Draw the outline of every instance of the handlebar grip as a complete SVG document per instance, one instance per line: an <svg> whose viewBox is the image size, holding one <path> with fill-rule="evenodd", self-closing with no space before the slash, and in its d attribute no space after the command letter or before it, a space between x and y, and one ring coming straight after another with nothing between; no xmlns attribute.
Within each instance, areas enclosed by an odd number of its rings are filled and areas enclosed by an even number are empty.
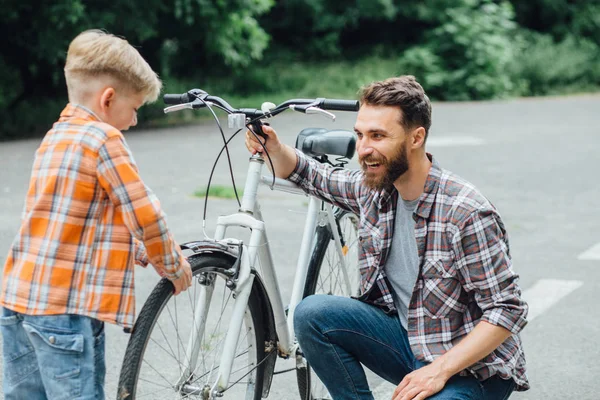
<svg viewBox="0 0 600 400"><path fill-rule="evenodd" d="M324 99L320 104L320 108L326 110L349 111L359 111L359 101L357 100L328 99Z"/></svg>
<svg viewBox="0 0 600 400"><path fill-rule="evenodd" d="M171 104L175 105L178 104L187 103L191 101L187 92L183 94L166 94L163 96L163 100L165 104Z"/></svg>
<svg viewBox="0 0 600 400"><path fill-rule="evenodd" d="M268 137L263 131L262 128L263 125L269 125L269 123L264 121L259 120L255 120L251 125L252 125L252 129L254 132L256 134L264 139L266 144Z"/></svg>

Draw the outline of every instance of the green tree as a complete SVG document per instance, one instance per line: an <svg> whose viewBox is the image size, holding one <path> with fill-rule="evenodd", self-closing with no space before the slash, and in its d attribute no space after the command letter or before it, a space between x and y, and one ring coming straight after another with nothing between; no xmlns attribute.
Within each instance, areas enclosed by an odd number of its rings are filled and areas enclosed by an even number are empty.
<svg viewBox="0 0 600 400"><path fill-rule="evenodd" d="M217 70L227 69L234 70L245 67L254 60L260 59L268 44L269 37L256 21L256 17L268 11L273 6L273 0L177 0L170 2L159 0L115 0L108 2L97 0L58 0L51 2L30 2L18 0L6 0L3 5L3 22L0 26L0 33L3 39L0 44L0 108L3 114L0 135L10 136L35 129L37 123L44 127L54 119L66 96L63 71L68 43L81 31L91 28L99 28L124 37L137 48L162 77L168 77L171 73L189 77L201 76L205 68Z"/></svg>
<svg viewBox="0 0 600 400"><path fill-rule="evenodd" d="M261 23L272 36L278 50L286 49L295 54L302 54L304 58L313 60L334 59L343 53L345 41L344 37L358 31L362 33L368 31L361 26L363 22L370 25L372 31L373 24L391 23L397 15L399 7L393 0L356 0L346 1L314 0L283 0L278 2L268 15L261 18ZM355 40L351 40L351 47L359 44ZM377 30L381 30L381 26L377 26Z"/></svg>
<svg viewBox="0 0 600 400"><path fill-rule="evenodd" d="M517 18L517 22L522 26L539 32L552 34L559 41L569 36L591 39L594 43L600 43L600 0L510 0L515 7Z"/></svg>
<svg viewBox="0 0 600 400"><path fill-rule="evenodd" d="M400 61L400 73L413 73L423 82L432 96L439 99L454 100L482 99L508 96L515 91L515 83L509 67L515 60L520 48L520 42L516 36L516 27L512 5L506 1L496 2L489 0L464 0L449 2L437 0L436 3L453 4L437 16L427 12L425 7L419 15L428 20L440 24L436 27L425 33L423 43L405 51Z"/></svg>

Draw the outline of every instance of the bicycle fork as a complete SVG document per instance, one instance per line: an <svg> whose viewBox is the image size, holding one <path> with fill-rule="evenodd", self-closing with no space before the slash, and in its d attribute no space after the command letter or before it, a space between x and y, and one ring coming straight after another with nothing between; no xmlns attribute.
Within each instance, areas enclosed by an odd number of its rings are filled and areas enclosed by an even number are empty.
<svg viewBox="0 0 600 400"><path fill-rule="evenodd" d="M237 345L246 309L251 292L254 279L254 275L250 273L250 259L248 251L242 251L241 258L240 275L236 289L238 289L229 328L227 332L219 367L217 379L211 390L212 398L218 397L222 396L222 392L228 388L229 379Z"/></svg>
<svg viewBox="0 0 600 400"><path fill-rule="evenodd" d="M201 347L213 293L215 276L211 274L202 275L198 278L201 284L194 317L194 326L189 339L185 354L186 366L177 384L178 391L183 394L200 394L204 399L211 400L222 396L222 392L228 388L229 379L244 318L254 279L254 275L250 273L250 256L248 251L242 251L239 275L236 281L228 280L227 285L231 288L234 299L233 309L223 347L223 352L219 358L218 371L212 387L200 387L187 383L197 365L199 353ZM210 376L206 381L214 381Z"/></svg>
<svg viewBox="0 0 600 400"><path fill-rule="evenodd" d="M190 335L185 355L186 365L184 370L176 386L179 392L186 394L199 394L204 389L186 383L196 369L199 352L204 335L204 331L206 326L206 322L214 289L214 285L215 275L207 275L198 278L201 285L200 292L198 298L194 315L194 323L193 330Z"/></svg>

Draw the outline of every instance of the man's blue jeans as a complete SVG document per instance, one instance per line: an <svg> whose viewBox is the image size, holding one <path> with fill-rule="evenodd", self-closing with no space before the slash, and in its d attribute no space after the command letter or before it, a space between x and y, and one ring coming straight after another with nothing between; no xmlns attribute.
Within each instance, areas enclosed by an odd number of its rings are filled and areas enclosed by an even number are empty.
<svg viewBox="0 0 600 400"><path fill-rule="evenodd" d="M335 400L354 400L373 399L362 364L381 377L397 386L407 374L425 365L414 357L408 342L407 332L402 326L397 316L389 316L379 309L355 299L324 295L314 295L306 298L296 308L294 316L295 331L302 350L309 363ZM454 376L447 383L442 391L427 399L433 400L468 399L503 400L509 397L515 387L514 380L504 380L495 376L480 383L475 377Z"/></svg>
<svg viewBox="0 0 600 400"><path fill-rule="evenodd" d="M3 307L0 319L0 327L3 337L4 396L6 400L40 400L44 399L59 400L89 400L104 399L105 360L104 351L105 342L104 323L98 320L78 315L31 316L17 313Z"/></svg>

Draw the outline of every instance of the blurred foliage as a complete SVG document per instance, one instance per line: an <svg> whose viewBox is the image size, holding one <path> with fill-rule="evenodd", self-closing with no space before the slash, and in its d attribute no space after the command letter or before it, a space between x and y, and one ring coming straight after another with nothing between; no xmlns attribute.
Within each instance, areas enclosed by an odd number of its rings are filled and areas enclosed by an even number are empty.
<svg viewBox="0 0 600 400"><path fill-rule="evenodd" d="M393 0L350 0L343 2L324 0L179 0L171 1L141 0L56 0L52 2L3 0L0 50L0 140L44 133L66 103L63 69L68 44L81 30L99 28L124 37L137 48L164 80L166 92L182 92L193 87L201 87L213 93L241 101L262 98L278 99L306 96L354 96L360 85L390 76L408 73L415 74L432 98L440 100L484 99L596 90L600 87L600 0L423 0L416 2ZM166 122L159 103L141 109L140 122Z"/></svg>
<svg viewBox="0 0 600 400"><path fill-rule="evenodd" d="M358 0L350 1L308 0L282 0L277 3L270 13L264 16L261 20L265 29L272 35L276 50L287 48L295 54L302 54L304 59L315 60L329 59L340 56L346 47L360 44L355 41L342 43L343 37L354 32L359 31L366 36L361 39L368 45L379 42L372 40L373 31L381 31L381 22L393 22L400 8L393 0ZM371 25L370 29L366 29L363 23Z"/></svg>
<svg viewBox="0 0 600 400"><path fill-rule="evenodd" d="M586 38L596 43L600 43L600 0L510 0L516 11L516 21L522 26L529 29L544 33L549 33L556 39L561 40L571 35L578 38Z"/></svg>
<svg viewBox="0 0 600 400"><path fill-rule="evenodd" d="M425 34L423 43L410 48L403 55L400 62L402 72L413 74L420 80L431 96L438 99L453 100L486 99L507 96L514 92L515 86L513 79L507 67L515 62L517 54L521 51L520 41L515 39L516 25L511 4L506 2L495 3L491 1L463 0L454 2L439 19L439 25Z"/></svg>
<svg viewBox="0 0 600 400"><path fill-rule="evenodd" d="M256 17L272 8L274 0L176 0L169 2L158 0L115 0L108 2L97 0L57 0L50 2L6 0L2 4L3 18L0 30L3 39L0 44L0 107L2 114L0 137L9 138L48 126L64 106L66 99L63 70L68 44L81 31L91 28L100 28L126 38L165 79L171 76L189 76L202 69L205 74L225 68L240 69L259 59L269 43L269 36L257 23ZM51 110L47 110L48 103L52 103ZM48 120L47 113L55 116ZM45 103L43 111L40 103Z"/></svg>
<svg viewBox="0 0 600 400"><path fill-rule="evenodd" d="M529 95L539 95L582 92L589 88L591 83L600 84L600 47L591 40L567 34L560 42L556 43L551 35L531 32L525 32L525 47L513 66L512 74L519 77L525 86L521 89L522 94Z"/></svg>

